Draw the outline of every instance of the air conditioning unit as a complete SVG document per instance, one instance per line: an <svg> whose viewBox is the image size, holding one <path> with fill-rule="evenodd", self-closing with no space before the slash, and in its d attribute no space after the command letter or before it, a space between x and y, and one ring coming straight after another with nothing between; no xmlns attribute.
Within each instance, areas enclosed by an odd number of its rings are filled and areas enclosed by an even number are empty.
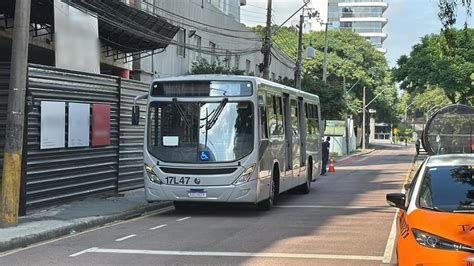
<svg viewBox="0 0 474 266"><path fill-rule="evenodd" d="M240 0L240 6L245 6L246 4L246 0Z"/></svg>

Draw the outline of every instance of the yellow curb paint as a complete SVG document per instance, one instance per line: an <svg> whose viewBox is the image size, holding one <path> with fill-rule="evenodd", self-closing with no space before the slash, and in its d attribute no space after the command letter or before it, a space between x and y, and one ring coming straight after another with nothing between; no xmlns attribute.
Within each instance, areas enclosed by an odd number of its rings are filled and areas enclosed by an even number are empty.
<svg viewBox="0 0 474 266"><path fill-rule="evenodd" d="M414 156L407 170L407 173L404 179L403 185L402 189L404 190L404 186L408 183L409 180L413 169L416 161L416 156Z"/></svg>
<svg viewBox="0 0 474 266"><path fill-rule="evenodd" d="M0 205L0 225L3 227L7 227L16 226L18 222L19 195L20 191L21 169L21 154L5 152L4 154L2 186L2 191Z"/></svg>

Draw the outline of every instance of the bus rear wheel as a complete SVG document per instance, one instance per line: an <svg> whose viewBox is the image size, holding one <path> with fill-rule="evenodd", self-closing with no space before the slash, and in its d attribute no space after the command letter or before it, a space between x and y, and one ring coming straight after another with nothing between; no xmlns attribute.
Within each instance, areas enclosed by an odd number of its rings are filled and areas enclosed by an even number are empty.
<svg viewBox="0 0 474 266"><path fill-rule="evenodd" d="M307 194L310 192L312 177L312 163L310 162L308 166L307 175L307 177L306 182L298 187L298 192L302 194Z"/></svg>

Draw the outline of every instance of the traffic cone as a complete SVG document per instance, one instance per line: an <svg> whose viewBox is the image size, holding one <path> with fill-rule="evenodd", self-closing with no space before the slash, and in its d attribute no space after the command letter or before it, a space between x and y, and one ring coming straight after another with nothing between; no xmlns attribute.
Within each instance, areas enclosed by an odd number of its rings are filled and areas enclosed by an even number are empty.
<svg viewBox="0 0 474 266"><path fill-rule="evenodd" d="M332 157L329 161L329 172L335 172L334 161Z"/></svg>

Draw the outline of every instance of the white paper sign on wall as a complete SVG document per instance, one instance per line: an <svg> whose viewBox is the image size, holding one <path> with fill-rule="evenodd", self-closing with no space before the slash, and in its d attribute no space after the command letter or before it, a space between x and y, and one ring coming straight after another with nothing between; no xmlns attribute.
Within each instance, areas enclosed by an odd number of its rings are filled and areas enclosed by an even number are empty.
<svg viewBox="0 0 474 266"><path fill-rule="evenodd" d="M69 103L68 122L68 147L78 147L89 146L90 126L90 104L74 103Z"/></svg>
<svg viewBox="0 0 474 266"><path fill-rule="evenodd" d="M40 149L62 148L65 147L65 103L63 102L41 101L41 124Z"/></svg>

